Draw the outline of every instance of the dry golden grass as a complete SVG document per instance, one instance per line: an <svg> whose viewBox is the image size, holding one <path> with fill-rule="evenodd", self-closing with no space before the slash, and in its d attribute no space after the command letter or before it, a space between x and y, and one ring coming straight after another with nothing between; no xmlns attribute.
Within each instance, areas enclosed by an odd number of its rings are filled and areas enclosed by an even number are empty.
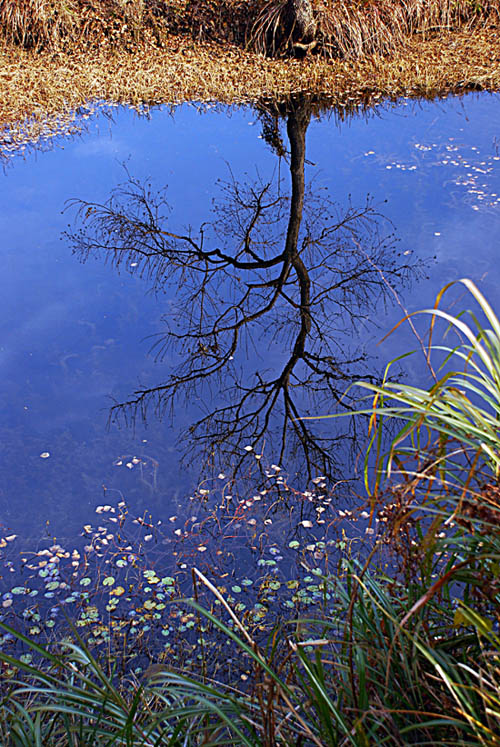
<svg viewBox="0 0 500 747"><path fill-rule="evenodd" d="M118 49L130 49L144 43L161 46L173 35L183 34L199 41L214 41L284 54L290 51L290 35L294 33L288 0L0 0L0 37L23 48L72 50L76 47ZM357 56L368 53L386 53L395 49L410 35L416 33L425 34L435 30L477 27L500 19L500 0L309 0L315 20L316 38L315 51L331 56Z"/></svg>
<svg viewBox="0 0 500 747"><path fill-rule="evenodd" d="M426 38L438 31L479 28L484 25L500 23L500 2L496 0L486 0L477 3L472 0L312 0L317 29L314 51L330 57L357 57L374 53L385 54L393 52L414 33ZM259 52L271 48L283 53L290 48L289 39L282 37L287 10L287 0L269 0L258 13L248 36L249 41Z"/></svg>
<svg viewBox="0 0 500 747"><path fill-rule="evenodd" d="M275 60L234 47L189 41L184 37L171 38L164 49L138 48L135 52L119 51L91 55L28 51L10 47L0 48L0 148L4 153L16 149L22 142L32 142L62 131L67 132L78 125L75 111L80 107L92 107L103 101L140 107L165 103L176 104L188 101L235 103L254 101L263 97L282 99L295 92L304 91L329 98L333 104L344 106L359 102L370 103L384 98L395 99L401 96L437 96L471 89L500 90L500 30L483 28L473 32L445 32L427 41L412 36L396 56L368 56L358 60L328 60L318 57L305 60Z"/></svg>

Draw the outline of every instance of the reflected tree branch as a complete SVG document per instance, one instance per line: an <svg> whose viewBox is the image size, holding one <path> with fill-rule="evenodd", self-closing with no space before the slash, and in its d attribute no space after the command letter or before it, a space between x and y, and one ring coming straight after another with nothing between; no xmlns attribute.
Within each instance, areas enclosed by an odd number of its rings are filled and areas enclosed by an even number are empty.
<svg viewBox="0 0 500 747"><path fill-rule="evenodd" d="M239 183L232 174L228 182L219 185L221 198L215 206L213 219L196 230L175 228L165 189L159 191L128 176L127 182L114 190L106 204L72 201L79 228L68 234L75 252L84 260L95 254L144 277L157 294L175 286L178 291L172 312L162 318L166 328L152 346L159 362L173 349L182 361L157 386L138 388L127 401L115 404L110 416L134 421L137 416L147 419L151 408L160 418L182 401L202 403L203 412L186 433L187 452L203 456L203 462L224 465L232 463L235 475L242 470L248 456L245 445L257 452L266 441L271 443L273 459L283 462L291 456L299 459L309 478L319 473L334 476L344 460L342 443L356 434L325 432L323 424L301 418L338 408L348 411L356 404L344 392L359 375L370 376L364 351L357 351L353 340L360 325L368 324L376 306L391 299L388 283L398 288L420 272L398 252L388 223L368 199L360 208L348 203L343 209L313 183L305 188L306 133L313 111L307 99L301 97L275 116L285 118L289 147L290 191L278 181ZM258 367L246 354L253 349Z"/></svg>

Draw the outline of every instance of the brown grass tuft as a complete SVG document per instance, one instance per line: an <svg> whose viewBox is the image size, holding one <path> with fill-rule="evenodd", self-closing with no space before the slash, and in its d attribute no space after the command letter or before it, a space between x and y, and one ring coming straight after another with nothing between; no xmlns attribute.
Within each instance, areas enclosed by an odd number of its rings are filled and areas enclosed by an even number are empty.
<svg viewBox="0 0 500 747"><path fill-rule="evenodd" d="M129 48L139 43L148 42L161 45L168 34L182 30L187 31L187 21L185 14L187 0L173 0L169 2L162 0L0 0L0 33L7 42L29 49L73 50L77 48Z"/></svg>
<svg viewBox="0 0 500 747"><path fill-rule="evenodd" d="M57 46L61 38L74 35L80 20L77 15L79 9L75 0L0 0L0 31L7 42L22 46L26 49L43 46Z"/></svg>
<svg viewBox="0 0 500 747"><path fill-rule="evenodd" d="M500 2L496 0L487 0L483 3L477 3L472 0L322 0L318 10L319 33L323 50L331 56L352 57L360 57L367 54L386 54L391 53L404 43L405 39L417 34L424 39L429 38L437 32L480 27L490 24L498 24L500 20Z"/></svg>
<svg viewBox="0 0 500 747"><path fill-rule="evenodd" d="M482 3L471 0L312 0L317 26L317 37L315 50L332 57L358 57L372 53L385 54L392 52L413 34L426 36L439 31L481 26L500 22L500 2L496 0L486 0ZM249 39L250 44L260 52L285 53L293 47L290 36L286 31L287 0L268 0L260 10L252 27Z"/></svg>

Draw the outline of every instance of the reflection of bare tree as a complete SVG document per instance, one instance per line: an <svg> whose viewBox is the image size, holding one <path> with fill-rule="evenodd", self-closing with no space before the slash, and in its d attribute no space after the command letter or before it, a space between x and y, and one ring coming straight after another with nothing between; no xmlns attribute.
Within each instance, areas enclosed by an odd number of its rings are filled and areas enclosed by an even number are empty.
<svg viewBox="0 0 500 747"><path fill-rule="evenodd" d="M178 290L173 313L164 319L168 329L156 343L157 358L163 359L172 346L182 361L158 386L138 389L128 401L115 405L112 413L134 418L139 414L145 418L151 405L161 417L182 396L204 402L205 412L189 430L189 449L198 444L207 457L241 469L247 444L257 449L270 436L273 458L282 461L288 450L301 456L310 475L317 470L331 474L336 464L336 444L343 436L322 433L321 424L301 419L305 415L352 405L340 395L359 372L364 354L350 353L349 338L387 293L375 266L382 268L386 277L400 285L413 271L380 233L381 217L368 201L358 209L349 204L342 212L322 191L304 187L305 135L313 111L307 99L300 99L281 112L260 109L263 119L286 115L291 181L290 197L271 181L240 185L234 178L222 186L223 198L215 209L215 220L202 225L198 232L173 230L165 195L132 179L114 191L106 205L76 201L81 227L71 237L75 250L83 257L103 251L118 266L123 263L149 280L157 291L173 284ZM244 353L252 346L260 357L259 370L250 367Z"/></svg>

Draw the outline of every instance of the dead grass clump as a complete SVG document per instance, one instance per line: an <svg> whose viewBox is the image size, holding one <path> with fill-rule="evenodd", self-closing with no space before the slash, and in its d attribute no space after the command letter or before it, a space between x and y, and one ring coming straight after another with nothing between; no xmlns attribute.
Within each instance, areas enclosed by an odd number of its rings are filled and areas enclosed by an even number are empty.
<svg viewBox="0 0 500 747"><path fill-rule="evenodd" d="M185 13L187 0L102 0L0 0L0 33L7 43L15 44L27 49L44 49L72 51L76 49L101 47L126 48L147 41L161 45L170 33L175 33L182 29L187 32Z"/></svg>
<svg viewBox="0 0 500 747"><path fill-rule="evenodd" d="M500 0L487 0L481 3L474 0L311 0L315 19L316 31L314 44L294 44L289 17L291 0L268 0L260 10L250 32L249 43L260 52L270 51L274 54L285 54L290 51L304 51L312 48L330 57L354 58L369 54L387 54L392 52L414 34L428 35L437 31L472 28L490 23L498 24L500 20Z"/></svg>
<svg viewBox="0 0 500 747"><path fill-rule="evenodd" d="M77 14L79 9L75 0L0 0L0 31L8 43L16 44L28 49L43 46L57 46L61 38L73 35L80 22Z"/></svg>
<svg viewBox="0 0 500 747"><path fill-rule="evenodd" d="M417 33L425 38L430 34L457 29L469 29L491 23L497 24L500 19L500 2L496 0L487 0L482 4L467 0L363 0L322 0L322 7L318 9L319 38L324 50L327 54L344 57L359 57L371 53L384 54L391 53L409 37Z"/></svg>

